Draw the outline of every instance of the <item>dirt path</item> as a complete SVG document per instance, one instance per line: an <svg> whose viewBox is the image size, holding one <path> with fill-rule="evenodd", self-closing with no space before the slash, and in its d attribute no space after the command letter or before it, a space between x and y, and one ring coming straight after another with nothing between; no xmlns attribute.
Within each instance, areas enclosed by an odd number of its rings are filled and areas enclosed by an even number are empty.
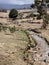
<svg viewBox="0 0 49 65"><path fill-rule="evenodd" d="M42 65L42 62L44 62L45 63L45 65L48 65L49 64L49 47L47 43L43 38L40 37L33 32L32 31L28 33L31 35L32 38L34 38L36 41L37 42L37 45L35 50L33 50L34 52L33 52L34 54L33 55L34 60L36 63L39 63L39 60L41 62L41 65ZM36 51L36 52L35 52ZM44 65L44 64L43 65Z"/></svg>

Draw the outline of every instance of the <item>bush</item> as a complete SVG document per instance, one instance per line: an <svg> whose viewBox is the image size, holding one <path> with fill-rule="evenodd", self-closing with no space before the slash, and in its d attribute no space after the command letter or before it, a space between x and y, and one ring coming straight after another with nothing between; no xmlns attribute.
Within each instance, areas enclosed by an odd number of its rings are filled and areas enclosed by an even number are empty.
<svg viewBox="0 0 49 65"><path fill-rule="evenodd" d="M14 25L13 27L9 27L10 32L13 33L16 31L16 27Z"/></svg>
<svg viewBox="0 0 49 65"><path fill-rule="evenodd" d="M16 9L12 9L9 14L9 18L12 18L14 21L18 15L18 11Z"/></svg>

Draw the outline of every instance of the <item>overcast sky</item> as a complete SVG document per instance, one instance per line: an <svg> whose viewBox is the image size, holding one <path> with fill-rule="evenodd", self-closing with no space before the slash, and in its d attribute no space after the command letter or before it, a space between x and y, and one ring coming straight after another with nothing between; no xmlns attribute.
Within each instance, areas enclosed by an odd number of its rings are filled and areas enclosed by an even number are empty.
<svg viewBox="0 0 49 65"><path fill-rule="evenodd" d="M30 4L34 2L34 0L0 0L0 4Z"/></svg>

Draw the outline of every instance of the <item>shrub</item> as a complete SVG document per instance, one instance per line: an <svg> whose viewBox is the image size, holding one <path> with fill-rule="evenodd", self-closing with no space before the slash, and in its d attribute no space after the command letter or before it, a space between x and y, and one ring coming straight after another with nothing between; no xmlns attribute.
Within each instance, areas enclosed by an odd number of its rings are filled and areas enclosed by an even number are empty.
<svg viewBox="0 0 49 65"><path fill-rule="evenodd" d="M14 25L13 27L9 27L10 32L13 33L16 31L16 27Z"/></svg>
<svg viewBox="0 0 49 65"><path fill-rule="evenodd" d="M18 11L16 9L12 9L9 14L9 18L12 18L14 21L18 15Z"/></svg>

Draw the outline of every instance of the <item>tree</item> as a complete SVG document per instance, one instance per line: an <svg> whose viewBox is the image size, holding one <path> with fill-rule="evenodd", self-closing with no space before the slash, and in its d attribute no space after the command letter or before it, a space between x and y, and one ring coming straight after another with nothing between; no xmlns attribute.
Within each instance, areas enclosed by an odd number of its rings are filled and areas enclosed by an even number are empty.
<svg viewBox="0 0 49 65"><path fill-rule="evenodd" d="M31 8L34 8L36 6L33 4L31 4Z"/></svg>
<svg viewBox="0 0 49 65"><path fill-rule="evenodd" d="M11 10L9 14L9 18L14 19L12 20L16 19L17 15L18 17L18 11L15 9L11 9Z"/></svg>
<svg viewBox="0 0 49 65"><path fill-rule="evenodd" d="M35 5L38 5L36 6L38 11L38 12L42 18L43 19L43 23L42 28L44 28L45 29L48 23L48 21L46 17L47 17L47 13L46 6L45 2L46 4L46 0L41 0L43 1L39 0L35 0Z"/></svg>
<svg viewBox="0 0 49 65"><path fill-rule="evenodd" d="M44 16L42 28L46 29L47 26L49 22L49 15L47 14Z"/></svg>
<svg viewBox="0 0 49 65"><path fill-rule="evenodd" d="M43 12L43 16L42 14L43 22L42 28L45 29L46 29L46 28L48 24L48 20L49 22L48 17L46 5L46 0L42 0L41 5L42 7L43 5L43 10L42 8Z"/></svg>
<svg viewBox="0 0 49 65"><path fill-rule="evenodd" d="M34 0L35 4L35 6L38 6L41 1L39 0Z"/></svg>

